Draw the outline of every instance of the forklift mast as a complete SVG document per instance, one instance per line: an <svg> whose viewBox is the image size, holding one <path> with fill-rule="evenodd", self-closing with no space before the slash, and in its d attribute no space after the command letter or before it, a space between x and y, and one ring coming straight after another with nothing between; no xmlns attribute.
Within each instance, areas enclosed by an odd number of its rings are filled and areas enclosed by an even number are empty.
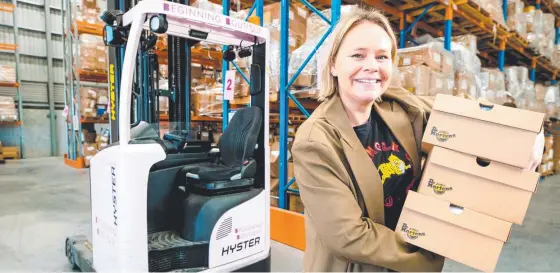
<svg viewBox="0 0 560 273"><path fill-rule="evenodd" d="M186 137L190 132L191 78L191 47L200 42L183 38L168 36L168 72L169 100L169 133ZM159 63L156 55L149 49L139 51L135 80L133 86L134 91L131 122L134 125L144 121L156 126L159 122L159 98L161 94L159 88ZM118 111L120 78L125 51L125 45L116 47L108 47L109 59L109 109L110 143L119 142L118 131ZM108 0L108 9L125 13L138 3L134 0ZM173 0L173 2L190 5L190 0Z"/></svg>

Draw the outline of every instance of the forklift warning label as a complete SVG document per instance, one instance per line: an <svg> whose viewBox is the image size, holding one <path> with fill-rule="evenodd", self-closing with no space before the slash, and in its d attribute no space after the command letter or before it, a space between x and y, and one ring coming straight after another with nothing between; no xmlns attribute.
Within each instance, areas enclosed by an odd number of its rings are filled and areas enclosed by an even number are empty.
<svg viewBox="0 0 560 273"><path fill-rule="evenodd" d="M255 34L260 32L260 27L256 25L251 23L226 16L216 13L180 4L168 3L164 3L163 6L164 11L175 13L175 14L188 17L190 19L198 21L205 23L236 28L237 29Z"/></svg>

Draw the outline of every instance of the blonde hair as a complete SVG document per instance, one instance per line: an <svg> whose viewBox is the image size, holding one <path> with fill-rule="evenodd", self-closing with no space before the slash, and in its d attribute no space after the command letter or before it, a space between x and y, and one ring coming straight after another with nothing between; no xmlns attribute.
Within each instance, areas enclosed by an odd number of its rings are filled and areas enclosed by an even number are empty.
<svg viewBox="0 0 560 273"><path fill-rule="evenodd" d="M331 73L331 66L333 65L341 44L347 33L356 25L362 22L367 21L380 26L388 33L392 43L391 56L393 63L396 57L397 49L396 37L387 18L378 10L373 8L367 9L363 7L354 6L349 11L342 14L340 19L331 35L324 51L327 58L320 72L321 76L320 89L316 100L323 101L331 97L338 92L338 83L336 78Z"/></svg>

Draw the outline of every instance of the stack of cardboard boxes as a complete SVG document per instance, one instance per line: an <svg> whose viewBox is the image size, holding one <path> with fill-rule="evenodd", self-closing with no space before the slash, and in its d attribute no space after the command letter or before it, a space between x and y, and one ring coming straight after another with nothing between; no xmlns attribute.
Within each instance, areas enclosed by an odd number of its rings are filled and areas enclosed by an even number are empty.
<svg viewBox="0 0 560 273"><path fill-rule="evenodd" d="M545 136L545 150L542 159L542 161L538 169L539 173L544 176L552 174L555 170L555 161L553 135L549 134Z"/></svg>
<svg viewBox="0 0 560 273"><path fill-rule="evenodd" d="M418 46L398 50L398 62L401 86L414 94L422 96L434 96L437 94L453 94L454 85L453 68L453 55L449 52L445 51L438 43L434 42Z"/></svg>
<svg viewBox="0 0 560 273"><path fill-rule="evenodd" d="M104 149L108 146L109 142L109 130L103 128L99 134L95 132L91 132L87 130L83 130L83 137L82 141L83 141L82 153L84 158L85 166L88 167L90 166L90 160L100 151Z"/></svg>
<svg viewBox="0 0 560 273"><path fill-rule="evenodd" d="M0 121L5 121L10 122L19 120L18 119L18 115L17 110L15 106L15 102L13 97L5 96L0 96Z"/></svg>
<svg viewBox="0 0 560 273"><path fill-rule="evenodd" d="M79 38L80 42L80 46L79 55L74 57L75 65L84 70L96 72L101 73L106 73L107 69L107 65L106 46L104 45L103 38L99 36L87 34L80 34ZM77 61L80 62L78 66Z"/></svg>
<svg viewBox="0 0 560 273"><path fill-rule="evenodd" d="M0 65L0 82L15 83L16 81L16 74L15 67L10 65Z"/></svg>
<svg viewBox="0 0 560 273"><path fill-rule="evenodd" d="M560 173L560 131L555 131L554 129L552 139L553 137L552 143L553 141L553 158L554 170L556 173Z"/></svg>
<svg viewBox="0 0 560 273"><path fill-rule="evenodd" d="M526 170L533 154L533 146L542 127L544 114L497 105L485 105L475 101L447 95L437 95L435 103L423 139L422 150L429 154L417 192L409 192L396 230L410 243L482 271L493 271L499 258L503 245L508 239L512 224L522 224L533 193L536 189L540 175L533 170Z"/></svg>
<svg viewBox="0 0 560 273"><path fill-rule="evenodd" d="M107 118L108 114L106 110L108 104L107 89L99 88L85 87L81 87L81 105L82 117L89 118L95 118L99 117L103 118Z"/></svg>

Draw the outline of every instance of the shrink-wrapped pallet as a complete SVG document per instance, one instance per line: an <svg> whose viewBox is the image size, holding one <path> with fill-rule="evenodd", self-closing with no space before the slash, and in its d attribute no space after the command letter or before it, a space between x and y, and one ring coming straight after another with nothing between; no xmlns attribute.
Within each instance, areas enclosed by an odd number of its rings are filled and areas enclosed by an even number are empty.
<svg viewBox="0 0 560 273"><path fill-rule="evenodd" d="M0 82L16 83L16 74L15 67L7 65L0 65Z"/></svg>
<svg viewBox="0 0 560 273"><path fill-rule="evenodd" d="M17 121L18 119L17 110L15 106L15 103L14 98L6 96L0 96L0 121Z"/></svg>
<svg viewBox="0 0 560 273"><path fill-rule="evenodd" d="M222 103L223 99L222 90L221 84L218 84L212 88L201 86L194 89L192 94L193 110L195 116L196 116L222 117Z"/></svg>
<svg viewBox="0 0 560 273"><path fill-rule="evenodd" d="M491 102L498 104L502 104L506 102L506 97L505 76L499 69L495 69L483 68L481 74L481 78L482 86L479 96L485 98Z"/></svg>
<svg viewBox="0 0 560 273"><path fill-rule="evenodd" d="M75 57L74 61L76 66L84 70L100 72L102 73L106 71L107 67L106 46L104 45L103 38L99 36L87 34L81 34L79 37L80 42L79 47L79 55ZM79 67L77 62L79 61Z"/></svg>
<svg viewBox="0 0 560 273"><path fill-rule="evenodd" d="M398 59L398 65L401 67L413 65L426 65L432 70L446 74L449 74L453 73L453 64L454 58L453 54L443 48L442 44L438 42L430 42L425 44L413 47L400 49L397 51Z"/></svg>
<svg viewBox="0 0 560 273"><path fill-rule="evenodd" d="M400 81L402 87L412 93L421 96L431 96L430 87L431 70L428 66L419 64L399 67Z"/></svg>

